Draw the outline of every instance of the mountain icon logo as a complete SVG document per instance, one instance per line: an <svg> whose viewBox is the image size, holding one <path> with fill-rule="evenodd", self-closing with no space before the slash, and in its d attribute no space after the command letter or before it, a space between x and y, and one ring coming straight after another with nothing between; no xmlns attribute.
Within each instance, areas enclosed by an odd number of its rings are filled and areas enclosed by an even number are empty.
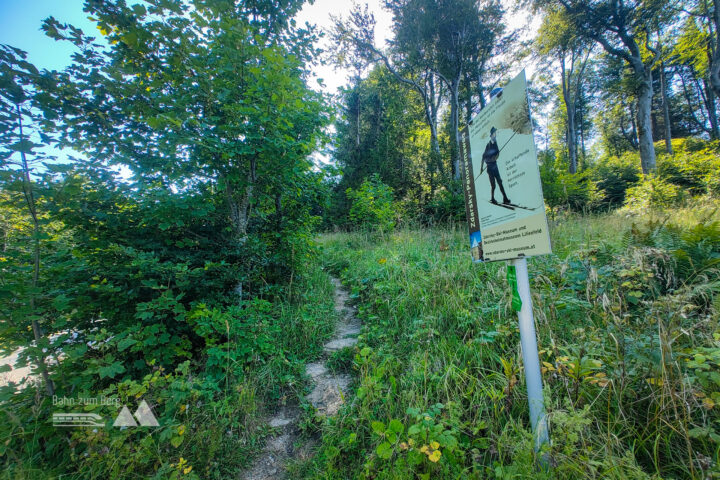
<svg viewBox="0 0 720 480"><path fill-rule="evenodd" d="M148 427L157 427L159 424L150 407L145 400L142 400L134 414L131 414L127 406L123 405L123 407L113 423L113 427L135 427L139 426Z"/></svg>

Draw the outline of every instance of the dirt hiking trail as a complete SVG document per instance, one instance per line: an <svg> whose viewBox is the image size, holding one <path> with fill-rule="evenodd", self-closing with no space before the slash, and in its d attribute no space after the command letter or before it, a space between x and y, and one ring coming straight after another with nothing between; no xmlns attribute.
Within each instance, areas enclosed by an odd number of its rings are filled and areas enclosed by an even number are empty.
<svg viewBox="0 0 720 480"><path fill-rule="evenodd" d="M333 277L335 309L339 316L339 321L336 327L335 334L324 346L324 353L318 361L306 365L306 373L314 381L314 388L307 398L321 416L334 416L344 404L352 376L343 374L334 374L328 371L325 362L330 354L343 348L354 346L357 342L357 336L361 330L361 323L357 318L355 309L349 305L348 293L337 278ZM248 470L239 476L243 480L280 480L285 478L285 466L289 460L302 460L310 457L312 445L307 444L297 449L296 444L301 436L297 426L301 411L296 406L287 406L280 409L266 422L277 431L269 438L263 451Z"/></svg>

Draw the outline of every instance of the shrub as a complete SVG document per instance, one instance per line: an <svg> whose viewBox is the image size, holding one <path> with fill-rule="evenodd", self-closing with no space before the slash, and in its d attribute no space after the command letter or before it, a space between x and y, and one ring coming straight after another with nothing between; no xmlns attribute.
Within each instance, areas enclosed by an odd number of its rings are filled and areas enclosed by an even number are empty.
<svg viewBox="0 0 720 480"><path fill-rule="evenodd" d="M681 188L674 184L668 182L655 175L647 175L640 183L635 186L628 188L624 205L624 209L631 212L638 213L642 212L648 209L663 209L668 208L677 204L682 200L683 196Z"/></svg>
<svg viewBox="0 0 720 480"><path fill-rule="evenodd" d="M448 187L438 191L432 199L426 206L425 210L427 221L434 224L450 221L464 221L466 218L464 193L459 182L455 182Z"/></svg>
<svg viewBox="0 0 720 480"><path fill-rule="evenodd" d="M599 190L602 196L602 203L610 207L617 207L623 204L625 200L626 190L638 182L641 176L640 162L639 155L634 152L627 152L619 157L612 156L602 159L592 168L591 177L596 183Z"/></svg>
<svg viewBox="0 0 720 480"><path fill-rule="evenodd" d="M377 229L383 231L387 231L392 230L395 225L393 203L393 189L382 182L377 174L373 174L372 176L364 180L360 187L356 190L348 188L346 192L347 196L351 203L349 214L350 221L356 227L368 229Z"/></svg>
<svg viewBox="0 0 720 480"><path fill-rule="evenodd" d="M586 172L572 174L568 172L566 166L559 162L550 154L545 154L541 159L540 171L544 200L553 213L555 209L564 207L577 211L584 211L595 208L601 199L595 183Z"/></svg>
<svg viewBox="0 0 720 480"><path fill-rule="evenodd" d="M671 156L666 154L658 156L658 174L662 179L679 186L694 195L700 195L706 193L720 194L720 142L706 142L698 139L688 138L675 141L675 154Z"/></svg>

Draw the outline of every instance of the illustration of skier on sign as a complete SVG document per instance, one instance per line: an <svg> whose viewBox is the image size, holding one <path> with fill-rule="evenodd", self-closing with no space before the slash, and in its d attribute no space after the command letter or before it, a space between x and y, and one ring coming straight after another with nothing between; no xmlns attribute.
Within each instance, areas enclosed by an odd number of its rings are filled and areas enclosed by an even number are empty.
<svg viewBox="0 0 720 480"><path fill-rule="evenodd" d="M490 141L488 142L482 157L482 162L486 165L491 187L491 198L490 202L497 205L498 203L494 197L496 185L498 185L503 196L503 204L507 205L512 203L506 194L497 164L500 151L497 144L496 135L497 129L493 126L490 131Z"/></svg>

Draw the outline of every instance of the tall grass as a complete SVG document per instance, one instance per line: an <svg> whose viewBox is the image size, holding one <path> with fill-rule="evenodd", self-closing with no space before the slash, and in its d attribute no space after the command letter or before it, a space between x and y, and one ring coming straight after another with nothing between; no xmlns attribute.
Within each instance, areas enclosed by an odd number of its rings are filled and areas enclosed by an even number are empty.
<svg viewBox="0 0 720 480"><path fill-rule="evenodd" d="M321 238L325 264L350 287L365 326L355 357L357 388L354 402L321 427L323 441L319 456L295 470L297 478L623 478L714 478L718 473L720 381L720 336L715 305L718 277L713 259L720 256L719 226L708 221L714 214L695 209L654 215L643 218L613 214L590 217L562 217L551 226L555 254L530 259L531 282L552 440L548 452L553 468L547 472L537 469L529 428L516 316L510 307L504 263L471 265L465 228L403 230L384 236L368 234L328 234ZM704 263L703 272L680 271L679 266ZM682 233L701 220L705 222L699 234Z"/></svg>

